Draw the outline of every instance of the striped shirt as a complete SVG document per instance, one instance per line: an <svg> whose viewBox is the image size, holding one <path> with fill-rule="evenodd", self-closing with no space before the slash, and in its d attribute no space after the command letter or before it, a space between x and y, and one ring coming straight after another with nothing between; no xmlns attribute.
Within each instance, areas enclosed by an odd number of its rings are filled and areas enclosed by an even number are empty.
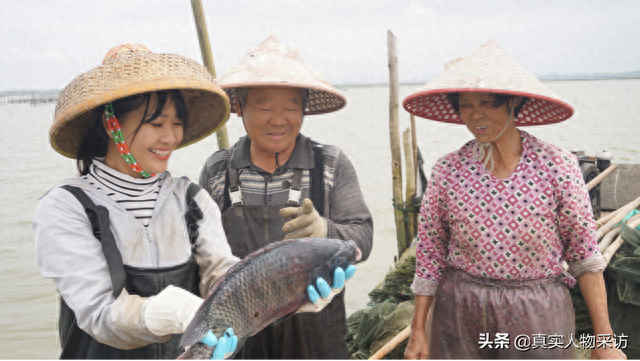
<svg viewBox="0 0 640 361"><path fill-rule="evenodd" d="M109 196L130 213L145 226L148 226L153 213L154 206L162 185L161 177L158 175L147 178L135 178L115 170L104 163L104 158L94 158L88 174L82 177L95 187Z"/></svg>

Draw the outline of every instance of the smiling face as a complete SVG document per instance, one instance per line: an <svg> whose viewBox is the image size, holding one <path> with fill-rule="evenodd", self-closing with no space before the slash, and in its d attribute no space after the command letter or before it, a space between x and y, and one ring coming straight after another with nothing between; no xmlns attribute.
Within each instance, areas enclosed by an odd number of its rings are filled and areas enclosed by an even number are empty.
<svg viewBox="0 0 640 361"><path fill-rule="evenodd" d="M271 158L280 152L281 160L286 161L290 156L295 148L295 141L300 131L303 117L302 94L302 89L286 87L255 87L247 89L246 104L242 108L238 102L236 106L238 116L243 118L244 127L251 141L252 161L254 154L261 158Z"/></svg>
<svg viewBox="0 0 640 361"><path fill-rule="evenodd" d="M143 170L158 174L166 170L171 152L182 142L184 128L183 121L178 118L175 102L169 96L159 116L151 122L141 124L145 111L145 104L132 111L120 116L116 115L120 123L123 135L132 155ZM138 178L143 177L128 166L118 151L112 139L109 143L105 163L112 168L120 172ZM156 108L157 100L157 95L153 94L150 99L146 116L147 120Z"/></svg>
<svg viewBox="0 0 640 361"><path fill-rule="evenodd" d="M508 119L511 101L497 107L494 106L495 95L491 93L480 93L471 92L467 93L459 93L459 112L464 122L467 127L479 142L488 143L493 143L497 141L498 136L502 137L510 133L511 128L515 128L515 124L512 120L507 127L507 129L504 129Z"/></svg>

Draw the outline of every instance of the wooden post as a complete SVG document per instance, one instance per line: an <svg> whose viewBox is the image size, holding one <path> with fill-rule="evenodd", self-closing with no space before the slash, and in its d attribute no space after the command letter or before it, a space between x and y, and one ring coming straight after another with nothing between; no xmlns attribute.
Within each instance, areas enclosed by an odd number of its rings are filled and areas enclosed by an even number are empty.
<svg viewBox="0 0 640 361"><path fill-rule="evenodd" d="M390 145L392 160L392 180L394 204L395 205L394 212L397 237L398 257L403 253L406 248L406 239L404 215L398 208L403 207L402 186L401 147L399 127L399 81L396 38L390 30L387 33L388 57L390 91L389 112L389 123Z"/></svg>
<svg viewBox="0 0 640 361"><path fill-rule="evenodd" d="M418 159L417 135L415 117L412 113L410 116L411 131L412 139L412 145L414 172L414 183L417 188L418 180L417 182L419 172Z"/></svg>
<svg viewBox="0 0 640 361"><path fill-rule="evenodd" d="M214 78L216 78L216 73L209 40L208 33L201 0L191 0L192 8L200 45L201 52L204 64L208 69ZM229 147L228 135L227 134L226 124L223 124L216 132L217 141L219 149L224 149Z"/></svg>
<svg viewBox="0 0 640 361"><path fill-rule="evenodd" d="M413 204L412 199L416 192L415 174L414 170L412 138L410 128L408 128L403 134L403 142L405 158L406 173L405 204L404 208L410 211L416 210ZM406 229L406 246L408 247L411 243L415 234L415 212L408 212L404 214L407 216Z"/></svg>

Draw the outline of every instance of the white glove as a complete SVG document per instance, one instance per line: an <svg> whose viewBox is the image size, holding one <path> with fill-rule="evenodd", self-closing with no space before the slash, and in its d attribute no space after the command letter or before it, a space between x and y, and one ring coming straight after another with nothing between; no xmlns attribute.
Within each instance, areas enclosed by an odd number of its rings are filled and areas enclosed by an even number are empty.
<svg viewBox="0 0 640 361"><path fill-rule="evenodd" d="M143 319L148 330L157 336L163 336L171 334L182 334L185 330L195 315L196 312L203 302L203 299L181 288L170 285L157 295L149 298L143 307Z"/></svg>
<svg viewBox="0 0 640 361"><path fill-rule="evenodd" d="M283 232L292 232L285 236L285 239L291 239L307 237L326 237L328 230L327 222L315 209L311 200L307 198L304 198L302 207L288 207L280 210L280 214L286 218L294 218L283 225Z"/></svg>

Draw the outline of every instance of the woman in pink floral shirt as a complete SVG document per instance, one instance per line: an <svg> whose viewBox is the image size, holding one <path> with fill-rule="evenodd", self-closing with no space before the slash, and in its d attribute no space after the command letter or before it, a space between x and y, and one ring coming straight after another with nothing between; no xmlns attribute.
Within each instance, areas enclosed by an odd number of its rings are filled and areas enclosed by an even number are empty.
<svg viewBox="0 0 640 361"><path fill-rule="evenodd" d="M614 336L609 323L602 270L607 265L598 250L590 201L576 157L560 148L541 141L516 127L556 123L568 119L573 113L573 108L553 94L490 40L475 52L449 66L443 74L403 101L404 108L413 114L438 121L465 124L475 138L460 149L439 159L434 166L420 212L416 272L412 288L416 296L412 335L404 355L408 358L572 358L575 347L575 318L568 288L579 282L590 312L595 334ZM592 349L592 358L624 358L624 354L609 341L608 347Z"/></svg>

